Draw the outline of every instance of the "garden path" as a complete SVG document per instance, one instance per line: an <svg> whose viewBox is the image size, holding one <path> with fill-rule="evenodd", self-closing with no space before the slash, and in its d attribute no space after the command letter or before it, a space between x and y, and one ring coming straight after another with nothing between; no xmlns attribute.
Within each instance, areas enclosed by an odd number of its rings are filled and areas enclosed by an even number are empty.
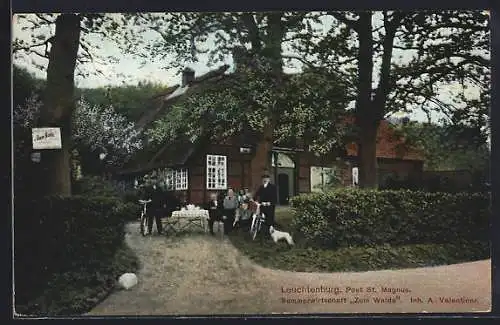
<svg viewBox="0 0 500 325"><path fill-rule="evenodd" d="M202 235L197 235L172 238L161 236L141 237L137 230L137 224L132 223L127 226L126 241L139 257L142 265L138 275L139 284L128 291L118 289L86 315L93 316L110 315L186 315L301 313L372 313L395 312L401 313L416 312L458 312L489 311L491 303L491 260L428 268L342 273L306 273L267 269L257 265L244 256L228 241ZM322 288L341 288L342 293L283 293L294 288ZM439 297L466 298L471 301L459 302L440 301ZM397 291L406 288L412 292L383 293L381 287L393 288ZM374 297L395 298L394 302L374 303ZM421 297L422 303L410 302L410 297ZM367 293L367 287L374 287L377 293ZM298 301L305 298L316 299L316 301ZM361 287L364 292L354 292ZM353 288L346 294L346 287ZM355 304L355 296L360 298Z"/></svg>

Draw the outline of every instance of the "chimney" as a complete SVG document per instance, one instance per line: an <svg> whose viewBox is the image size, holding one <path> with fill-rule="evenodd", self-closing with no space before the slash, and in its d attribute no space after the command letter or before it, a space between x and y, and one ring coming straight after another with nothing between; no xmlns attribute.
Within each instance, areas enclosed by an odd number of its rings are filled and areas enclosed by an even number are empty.
<svg viewBox="0 0 500 325"><path fill-rule="evenodd" d="M195 77L195 71L189 68L185 68L182 73L182 87L183 87L190 84L194 81Z"/></svg>

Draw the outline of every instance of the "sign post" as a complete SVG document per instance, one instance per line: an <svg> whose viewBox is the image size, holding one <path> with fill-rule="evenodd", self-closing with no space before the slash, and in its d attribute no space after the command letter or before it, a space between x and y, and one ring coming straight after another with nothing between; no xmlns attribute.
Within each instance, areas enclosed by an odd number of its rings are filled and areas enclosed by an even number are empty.
<svg viewBox="0 0 500 325"><path fill-rule="evenodd" d="M32 142L34 150L53 149L62 149L62 145L60 128L32 128Z"/></svg>

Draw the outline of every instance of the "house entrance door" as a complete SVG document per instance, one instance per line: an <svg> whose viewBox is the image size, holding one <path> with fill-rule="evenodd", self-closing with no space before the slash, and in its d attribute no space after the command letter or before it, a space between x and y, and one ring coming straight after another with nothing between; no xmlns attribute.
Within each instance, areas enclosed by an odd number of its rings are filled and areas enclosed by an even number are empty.
<svg viewBox="0 0 500 325"><path fill-rule="evenodd" d="M278 200L279 204L283 205L287 205L289 200L289 178L288 174L281 173L279 174L278 175Z"/></svg>

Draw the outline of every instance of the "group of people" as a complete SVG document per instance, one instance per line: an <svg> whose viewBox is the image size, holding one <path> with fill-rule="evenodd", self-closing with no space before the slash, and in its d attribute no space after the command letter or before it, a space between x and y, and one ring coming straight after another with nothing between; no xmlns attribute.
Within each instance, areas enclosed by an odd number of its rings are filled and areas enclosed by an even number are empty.
<svg viewBox="0 0 500 325"><path fill-rule="evenodd" d="M276 187L270 181L270 177L267 173L262 176L263 183L257 190L254 195L246 188L239 191L237 196L232 188L229 188L226 193L222 197L213 192L210 196L210 201L206 204L206 208L209 212L209 230L212 235L214 234L213 226L216 221L224 223L224 234L228 234L233 230L235 226L245 230L249 230L251 223L251 218L253 213L252 204L254 202L269 203L265 206L261 206L261 211L266 215L266 227L274 225L275 207L277 199Z"/></svg>
<svg viewBox="0 0 500 325"><path fill-rule="evenodd" d="M235 226L248 230L250 228L252 216L254 209L252 208L253 202L268 203L261 206L261 212L265 214L266 218L265 224L267 228L275 224L275 207L277 200L277 194L275 185L270 182L270 177L267 173L262 176L262 183L253 196L247 188L241 190L236 194L234 190L230 188L224 193L212 193L209 200L205 205L205 209L209 210L209 230L212 235L214 234L214 224L216 221L224 223L224 234L228 234L233 230ZM187 205L185 201L169 192L163 191L161 187L153 183L141 187L140 195L144 200L151 199L151 202L148 207L148 231L152 234L153 222L155 222L159 235L163 232L161 220L162 216L170 216L173 211L179 210Z"/></svg>
<svg viewBox="0 0 500 325"><path fill-rule="evenodd" d="M153 222L157 223L156 224L158 234L162 234L163 232L161 220L162 216L170 216L173 211L179 210L186 205L184 201L170 192L164 190L155 184L148 184L140 188L140 197L145 200L152 199L148 206L148 211L147 215L148 221L148 233L152 234Z"/></svg>

